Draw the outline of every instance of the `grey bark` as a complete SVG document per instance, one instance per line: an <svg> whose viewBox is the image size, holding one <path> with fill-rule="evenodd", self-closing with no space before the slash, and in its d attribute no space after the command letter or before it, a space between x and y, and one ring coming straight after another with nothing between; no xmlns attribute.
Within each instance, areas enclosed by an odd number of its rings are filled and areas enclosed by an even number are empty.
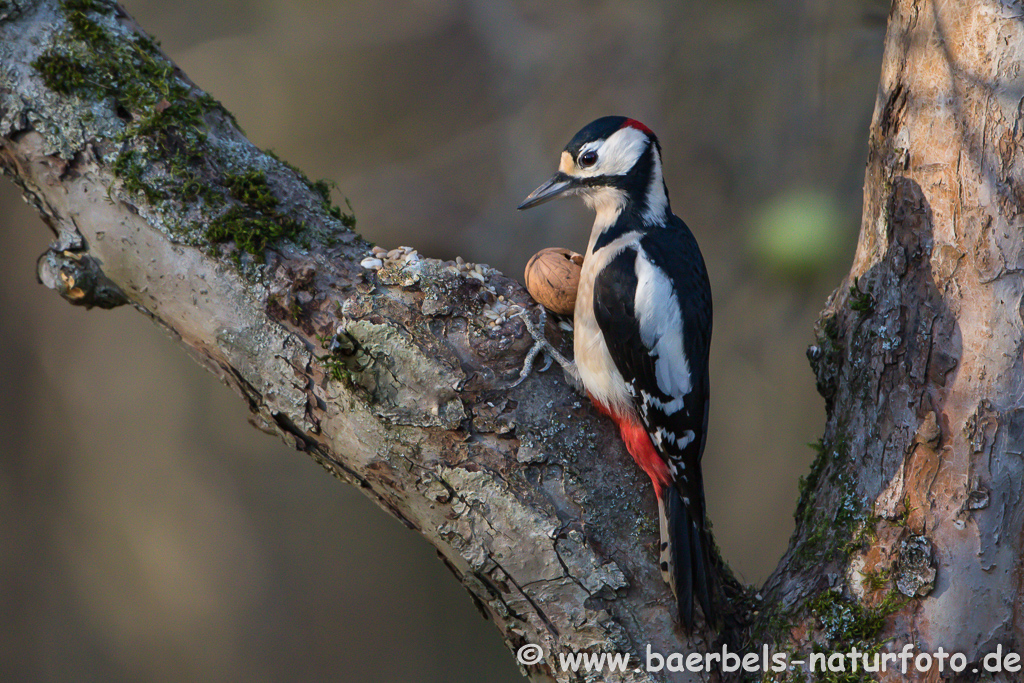
<svg viewBox="0 0 1024 683"><path fill-rule="evenodd" d="M803 518L789 550L766 589L786 611L830 587L886 618L873 639L886 653L914 643L918 652L962 652L967 665L963 673L942 672L943 679L976 680L987 653L1024 650L1021 627L1021 482L1024 477L1022 331L1024 327L1022 137L1024 33L1020 8L1009 4L895 0L890 13L881 78L870 134L862 230L850 275L831 297L818 324L818 342L809 353L829 409L821 456L815 466L818 486L807 491ZM814 543L815 521L851 528L856 543L821 567L799 562L800 549ZM803 613L789 631L791 642L804 642L825 627L821 615ZM881 680L938 680L940 673L935 665L930 672L882 673ZM991 680L1020 680L1020 674L1002 671Z"/></svg>

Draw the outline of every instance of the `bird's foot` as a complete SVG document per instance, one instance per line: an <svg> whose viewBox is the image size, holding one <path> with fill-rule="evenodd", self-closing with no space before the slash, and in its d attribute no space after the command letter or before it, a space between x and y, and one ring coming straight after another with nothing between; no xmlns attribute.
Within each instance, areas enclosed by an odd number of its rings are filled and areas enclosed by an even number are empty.
<svg viewBox="0 0 1024 683"><path fill-rule="evenodd" d="M537 356L543 353L545 357L545 364L539 371L543 372L549 368L553 359L563 368L567 381L577 389L583 386L575 362L567 358L554 348L544 335L547 317L547 313L543 307L538 307L539 315L539 320L537 324L533 322L529 309L520 307L520 310L513 314L514 317L520 317L534 341L533 345L528 352L518 379L513 382L509 388L517 386L529 376Z"/></svg>

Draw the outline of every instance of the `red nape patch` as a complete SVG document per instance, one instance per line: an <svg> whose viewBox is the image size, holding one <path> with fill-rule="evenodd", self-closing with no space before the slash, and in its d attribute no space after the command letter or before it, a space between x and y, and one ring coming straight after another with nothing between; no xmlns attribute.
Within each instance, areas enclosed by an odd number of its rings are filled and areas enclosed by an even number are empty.
<svg viewBox="0 0 1024 683"><path fill-rule="evenodd" d="M622 127L631 127L641 131L650 136L654 136L653 131L644 124L634 119L629 118L623 123Z"/></svg>
<svg viewBox="0 0 1024 683"><path fill-rule="evenodd" d="M640 423L623 416L617 415L601 402L595 400L588 392L588 396L600 412L612 418L619 427L621 435L629 452L635 461L650 478L654 486L657 497L661 500L664 490L671 484L671 475L668 465L657 452L644 426Z"/></svg>

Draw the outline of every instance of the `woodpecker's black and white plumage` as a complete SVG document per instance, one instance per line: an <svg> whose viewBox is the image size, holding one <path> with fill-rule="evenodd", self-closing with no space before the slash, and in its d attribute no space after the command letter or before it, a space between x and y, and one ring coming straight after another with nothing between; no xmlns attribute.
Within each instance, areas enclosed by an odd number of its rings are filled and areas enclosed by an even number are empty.
<svg viewBox="0 0 1024 683"><path fill-rule="evenodd" d="M661 570L676 596L680 621L689 632L694 622L694 601L700 603L706 622L716 623L715 580L705 514L701 462L707 429L709 397L708 357L712 327L712 302L709 280L699 246L686 224L672 213L663 177L660 144L651 130L634 119L612 116L598 119L577 132L562 153L558 172L526 198L518 209L528 208L557 197L576 194L597 213L585 256L574 313L574 353L577 372L593 403L617 423L628 449L639 466L651 477L658 498L661 523Z"/></svg>

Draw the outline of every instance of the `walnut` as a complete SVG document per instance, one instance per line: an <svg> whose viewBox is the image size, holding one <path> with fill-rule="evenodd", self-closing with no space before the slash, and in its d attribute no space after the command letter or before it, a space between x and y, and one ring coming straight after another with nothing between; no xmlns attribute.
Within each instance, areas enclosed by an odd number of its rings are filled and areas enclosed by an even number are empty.
<svg viewBox="0 0 1024 683"><path fill-rule="evenodd" d="M567 249L551 247L541 250L530 259L525 270L525 280L526 288L536 301L555 313L571 316L574 310L577 291L580 279L583 256Z"/></svg>

